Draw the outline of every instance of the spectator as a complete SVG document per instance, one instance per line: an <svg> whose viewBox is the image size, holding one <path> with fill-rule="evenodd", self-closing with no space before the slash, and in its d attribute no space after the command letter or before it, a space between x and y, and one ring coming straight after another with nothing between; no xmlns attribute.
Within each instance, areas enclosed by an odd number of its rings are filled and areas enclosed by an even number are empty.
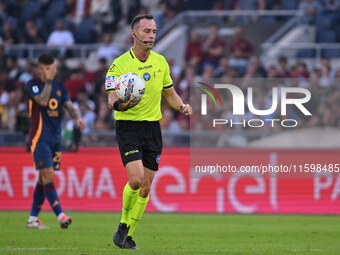
<svg viewBox="0 0 340 255"><path fill-rule="evenodd" d="M295 78L309 78L309 74L306 63L302 62L299 62L297 65L295 77L293 77L293 78L297 77Z"/></svg>
<svg viewBox="0 0 340 255"><path fill-rule="evenodd" d="M301 1L298 8L301 12L302 10L301 23L304 24L315 24L315 19L320 9L320 7L317 1L313 0L302 0L302 3Z"/></svg>
<svg viewBox="0 0 340 255"><path fill-rule="evenodd" d="M325 14L338 14L340 9L340 0L323 0L324 9L323 12Z"/></svg>
<svg viewBox="0 0 340 255"><path fill-rule="evenodd" d="M2 40L5 45L10 45L19 43L19 39L18 36L13 28L11 21L6 21L3 26L2 33L1 31L1 36Z"/></svg>
<svg viewBox="0 0 340 255"><path fill-rule="evenodd" d="M87 94L91 95L94 91L95 87L95 73L92 71L86 69L85 63L81 62L79 62L78 66L79 74L83 79L85 83L85 87Z"/></svg>
<svg viewBox="0 0 340 255"><path fill-rule="evenodd" d="M207 38L203 41L201 48L201 51L203 55L203 66L206 64L211 64L215 67L217 66L219 61L223 56L224 52L225 42L218 34L219 29L217 25L213 24L209 26L209 30Z"/></svg>
<svg viewBox="0 0 340 255"><path fill-rule="evenodd" d="M211 64L206 64L205 66L204 64L202 75L201 75L203 80L204 80L208 79L213 78L214 74L214 66Z"/></svg>
<svg viewBox="0 0 340 255"><path fill-rule="evenodd" d="M110 129L109 125L102 119L96 119L94 124L93 127L93 131L106 131Z"/></svg>
<svg viewBox="0 0 340 255"><path fill-rule="evenodd" d="M289 68L288 70L287 63L287 58L284 56L280 56L278 60L278 65L279 63L278 70L278 75L282 78L288 78L290 75Z"/></svg>
<svg viewBox="0 0 340 255"><path fill-rule="evenodd" d="M0 105L0 111L1 121L0 126L3 128L13 131L16 129L17 115L18 117L19 112L24 111L27 105L23 103L23 91L20 87L15 90L9 93L9 96L8 103L4 105Z"/></svg>
<svg viewBox="0 0 340 255"><path fill-rule="evenodd" d="M38 29L35 22L32 20L28 20L25 25L25 29L23 34L22 43L25 44L40 44L44 43L44 36L42 32L38 30Z"/></svg>
<svg viewBox="0 0 340 255"><path fill-rule="evenodd" d="M235 27L234 32L234 36L231 42L230 43L230 50L229 48L230 57L233 59L232 62L236 61L235 62L237 63L239 59L242 63L244 60L248 60L253 53L253 47L249 40L244 37L243 35L243 31L241 27Z"/></svg>
<svg viewBox="0 0 340 255"><path fill-rule="evenodd" d="M320 86L323 87L327 87L331 86L331 67L327 65L326 65L322 67L322 73L319 83L320 81Z"/></svg>
<svg viewBox="0 0 340 255"><path fill-rule="evenodd" d="M114 24L116 24L115 18L113 15L113 11L117 10L112 8L118 8L118 14L119 12L119 6L117 6L117 3L111 5L110 0L92 0L91 2L91 6L90 15L96 19L99 23L101 26L100 30L101 29L105 31L107 30L111 30ZM120 2L118 1L111 1L114 2ZM130 2L128 1L122 1L125 2Z"/></svg>
<svg viewBox="0 0 340 255"><path fill-rule="evenodd" d="M1 44L0 42L0 71L5 70L6 66L6 57L5 53L4 48Z"/></svg>
<svg viewBox="0 0 340 255"><path fill-rule="evenodd" d="M256 72L256 67L253 65L249 65L246 67L246 71L244 76L242 80L242 83L241 88L246 90L250 85L254 83L254 78L257 77Z"/></svg>
<svg viewBox="0 0 340 255"><path fill-rule="evenodd" d="M95 86L94 91L99 94L101 93L104 86L102 86L102 82L105 81L106 74L107 74L108 66L107 62L105 58L100 58L98 62L99 62L99 67L95 73L94 76L94 80ZM106 95L106 92L105 93Z"/></svg>
<svg viewBox="0 0 340 255"><path fill-rule="evenodd" d="M193 66L187 66L184 70L184 76L182 80L180 80L179 85L179 96L180 94L181 98L185 98L184 93L188 93L186 92L190 90L189 89L190 83L195 82L196 79L195 74L195 67Z"/></svg>
<svg viewBox="0 0 340 255"><path fill-rule="evenodd" d="M201 50L202 42L199 37L198 33L195 30L191 30L189 33L189 39L187 44L186 49L185 59L187 64L191 64L197 66L199 66L201 63L202 59Z"/></svg>
<svg viewBox="0 0 340 255"><path fill-rule="evenodd" d="M85 83L80 73L79 69L74 69L69 79L67 81L66 79L65 85L67 88L71 99L73 102L76 98L77 92L79 89L85 88Z"/></svg>
<svg viewBox="0 0 340 255"><path fill-rule="evenodd" d="M335 77L336 69L335 71L335 67L334 69L331 64L330 59L326 58L323 58L321 61L321 66L322 68L325 67L329 68L331 70L330 73L330 77L333 78Z"/></svg>
<svg viewBox="0 0 340 255"><path fill-rule="evenodd" d="M66 58L63 57L59 59L58 69L57 76L56 74L57 78L56 79L61 81L64 82L69 79L69 78L71 75L71 71L67 66L66 62Z"/></svg>
<svg viewBox="0 0 340 255"><path fill-rule="evenodd" d="M68 9L68 12L70 12L70 17L73 23L78 24L80 23L82 19L88 17L90 14L92 0L67 0L66 5Z"/></svg>
<svg viewBox="0 0 340 255"><path fill-rule="evenodd" d="M268 78L280 78L278 71L275 65L271 65L270 67L269 65L268 72Z"/></svg>
<svg viewBox="0 0 340 255"><path fill-rule="evenodd" d="M100 60L102 58L106 59L107 63L112 63L115 58L121 54L121 50L113 44L112 43L112 34L107 32L102 35L102 37L101 46L99 47L97 52L97 56Z"/></svg>
<svg viewBox="0 0 340 255"><path fill-rule="evenodd" d="M255 69L255 76L260 77L267 77L267 72L263 66L263 65L259 57L257 56L252 56L250 60L251 65L253 65Z"/></svg>
<svg viewBox="0 0 340 255"><path fill-rule="evenodd" d="M122 17L122 13L121 2L120 0L116 1L111 1L111 8L114 19L113 26L112 24L113 30L120 22ZM150 0L146 0L148 1Z"/></svg>
<svg viewBox="0 0 340 255"><path fill-rule="evenodd" d="M95 126L94 129L99 130L104 130L113 129L114 127L114 119L112 116L112 112L108 109L107 104L105 101L99 101L99 104L97 114L97 118L94 125Z"/></svg>
<svg viewBox="0 0 340 255"><path fill-rule="evenodd" d="M6 9L6 6L5 5L1 0L0 5L0 27L2 27L6 20L7 20L8 16Z"/></svg>
<svg viewBox="0 0 340 255"><path fill-rule="evenodd" d="M186 9L186 5L185 1L179 0L160 0L159 3L159 8L161 11L157 14L159 15L155 15L155 21L157 25L157 28L160 29L165 24L172 19L181 11L185 9Z"/></svg>
<svg viewBox="0 0 340 255"><path fill-rule="evenodd" d="M5 70L4 70L0 72L0 108L8 104L9 99L9 95L8 91L6 87L7 87L7 74Z"/></svg>
<svg viewBox="0 0 340 255"><path fill-rule="evenodd" d="M234 36L231 42L230 41L229 55L230 53L229 65L233 67L236 67L238 71L242 77L245 72L246 66L248 65L249 61L249 59L253 53L253 47L249 40L244 37L243 35L243 31L241 27L235 27L234 32Z"/></svg>
<svg viewBox="0 0 340 255"><path fill-rule="evenodd" d="M237 7L237 9L244 10L253 10L251 11L260 10L264 10L266 6L266 1L264 0L239 0L236 5ZM257 16L252 17L246 16L241 16L237 18L238 20L239 21L243 23L249 23L251 19L256 22Z"/></svg>
<svg viewBox="0 0 340 255"><path fill-rule="evenodd" d="M37 74L38 70L37 69L37 65L35 63L28 61L27 61L23 72L20 75L18 79L20 81L24 83L25 84L30 80L32 79L34 74Z"/></svg>
<svg viewBox="0 0 340 255"><path fill-rule="evenodd" d="M81 88L77 91L76 100L73 104L76 109L79 109L79 104L86 104L89 110L94 111L95 109L95 103L91 100L89 99L88 94L85 88Z"/></svg>
<svg viewBox="0 0 340 255"><path fill-rule="evenodd" d="M96 118L96 116L94 112L90 110L87 104L83 102L82 102L78 104L80 115L86 124L86 129L82 130L83 134L87 134L92 131L92 129L94 122Z"/></svg>
<svg viewBox="0 0 340 255"><path fill-rule="evenodd" d="M220 59L219 64L216 68L214 72L214 76L217 77L221 77L228 72L229 67L229 63L227 58L225 57L224 57Z"/></svg>
<svg viewBox="0 0 340 255"><path fill-rule="evenodd" d="M336 71L335 75L335 79L339 79L340 81L340 69L339 67Z"/></svg>
<svg viewBox="0 0 340 255"><path fill-rule="evenodd" d="M180 123L175 118L173 110L169 108L165 108L167 109L163 110L163 117L160 122L162 131L166 131L167 135L167 136L165 139L166 142L172 144L178 140L179 139L175 136L182 133L182 129Z"/></svg>
<svg viewBox="0 0 340 255"><path fill-rule="evenodd" d="M12 80L17 80L19 77L22 71L20 67L18 66L17 61L17 57L15 56L8 56L6 59L6 69L8 73L8 78Z"/></svg>
<svg viewBox="0 0 340 255"><path fill-rule="evenodd" d="M59 51L59 52L61 56L65 56L66 52L66 47L68 46L72 46L74 43L74 39L73 35L70 31L65 29L64 25L64 21L62 19L58 19L56 23L56 30L51 33L48 38L47 43L48 46L60 46Z"/></svg>

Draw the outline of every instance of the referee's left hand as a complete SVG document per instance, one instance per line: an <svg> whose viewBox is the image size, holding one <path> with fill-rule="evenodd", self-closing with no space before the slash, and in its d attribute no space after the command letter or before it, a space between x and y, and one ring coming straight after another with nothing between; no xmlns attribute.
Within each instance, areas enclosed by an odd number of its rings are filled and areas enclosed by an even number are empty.
<svg viewBox="0 0 340 255"><path fill-rule="evenodd" d="M191 116L192 114L192 107L188 104L183 104L182 106L181 104L180 111L180 112L186 115L187 116Z"/></svg>

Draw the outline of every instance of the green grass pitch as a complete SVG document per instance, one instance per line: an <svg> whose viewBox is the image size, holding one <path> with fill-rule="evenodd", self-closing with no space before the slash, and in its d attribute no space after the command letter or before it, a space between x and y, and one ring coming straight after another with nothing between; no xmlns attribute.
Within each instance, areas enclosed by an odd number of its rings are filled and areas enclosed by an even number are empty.
<svg viewBox="0 0 340 255"><path fill-rule="evenodd" d="M244 215L212 214L184 214L146 213L134 234L134 240L141 249L139 251L118 249L112 242L112 237L120 217L119 213L93 213L69 212L74 221L68 230L61 230L52 212L41 212L40 219L51 228L47 230L26 229L25 225L29 212L14 212L0 211L0 254L77 254L81 255L100 254L197 254L243 254L260 255L271 254L275 255L282 254L315 254L336 255L340 254L340 216L272 215Z"/></svg>

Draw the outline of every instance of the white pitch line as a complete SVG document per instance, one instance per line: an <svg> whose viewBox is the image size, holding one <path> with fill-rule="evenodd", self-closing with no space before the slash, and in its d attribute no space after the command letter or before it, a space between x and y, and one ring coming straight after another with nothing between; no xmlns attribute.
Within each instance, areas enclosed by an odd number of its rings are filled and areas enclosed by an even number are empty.
<svg viewBox="0 0 340 255"><path fill-rule="evenodd" d="M7 247L5 248L0 248L0 251L17 251L15 250L22 251L26 251L43 250L41 251L48 250L74 250L83 249L81 248L66 248L68 247L60 248L49 248L45 247L39 248L27 248L11 247ZM88 250L108 250L105 248L85 248Z"/></svg>
<svg viewBox="0 0 340 255"><path fill-rule="evenodd" d="M324 250L318 249L307 249L309 250L305 249L294 249L291 251L296 252L321 252Z"/></svg>

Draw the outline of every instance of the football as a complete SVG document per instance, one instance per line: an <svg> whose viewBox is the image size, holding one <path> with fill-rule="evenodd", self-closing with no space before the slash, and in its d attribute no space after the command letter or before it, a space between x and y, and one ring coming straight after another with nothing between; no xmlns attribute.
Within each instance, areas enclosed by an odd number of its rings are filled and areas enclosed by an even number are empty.
<svg viewBox="0 0 340 255"><path fill-rule="evenodd" d="M121 100L125 102L131 99L134 101L140 99L141 99L144 94L145 90L145 84L143 80L140 76L135 73L129 72L131 73L126 73L120 76L117 81L115 87L115 91L117 95Z"/></svg>

